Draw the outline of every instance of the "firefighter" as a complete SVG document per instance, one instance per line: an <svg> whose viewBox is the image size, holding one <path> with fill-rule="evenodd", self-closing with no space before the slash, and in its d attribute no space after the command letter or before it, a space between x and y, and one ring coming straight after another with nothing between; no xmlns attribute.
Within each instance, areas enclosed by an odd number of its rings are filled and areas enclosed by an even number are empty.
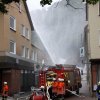
<svg viewBox="0 0 100 100"><path fill-rule="evenodd" d="M52 86L53 85L49 86L48 90L50 98L52 100Z"/></svg>
<svg viewBox="0 0 100 100"><path fill-rule="evenodd" d="M46 85L47 89L45 90L47 90L47 94L48 100L52 99L52 82L50 81L48 81Z"/></svg>
<svg viewBox="0 0 100 100"><path fill-rule="evenodd" d="M7 100L8 94L8 88L9 90L7 83L8 82L4 82L2 94L2 100Z"/></svg>
<svg viewBox="0 0 100 100"><path fill-rule="evenodd" d="M55 78L53 78L52 91L52 99L55 100L57 96L58 83L57 79Z"/></svg>
<svg viewBox="0 0 100 100"><path fill-rule="evenodd" d="M46 87L42 86L40 88L42 92L45 92L45 88Z"/></svg>
<svg viewBox="0 0 100 100"><path fill-rule="evenodd" d="M58 83L56 79L57 78L53 78L53 82L54 81L52 85L52 90L54 97L57 93L57 91Z"/></svg>
<svg viewBox="0 0 100 100"><path fill-rule="evenodd" d="M99 80L96 91L98 100L100 100L100 82Z"/></svg>
<svg viewBox="0 0 100 100"><path fill-rule="evenodd" d="M64 79L61 78L57 79L59 80L58 86L57 95L61 98L63 99L61 100L64 100L65 88Z"/></svg>
<svg viewBox="0 0 100 100"><path fill-rule="evenodd" d="M50 99L50 96L48 91L49 87L48 81L46 84L46 92L48 100Z"/></svg>

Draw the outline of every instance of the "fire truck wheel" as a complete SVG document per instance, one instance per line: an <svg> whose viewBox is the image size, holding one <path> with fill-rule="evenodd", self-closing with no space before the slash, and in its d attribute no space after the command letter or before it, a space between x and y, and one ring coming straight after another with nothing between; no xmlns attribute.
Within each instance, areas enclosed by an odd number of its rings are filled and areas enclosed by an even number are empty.
<svg viewBox="0 0 100 100"><path fill-rule="evenodd" d="M76 91L76 94L79 94L79 87Z"/></svg>

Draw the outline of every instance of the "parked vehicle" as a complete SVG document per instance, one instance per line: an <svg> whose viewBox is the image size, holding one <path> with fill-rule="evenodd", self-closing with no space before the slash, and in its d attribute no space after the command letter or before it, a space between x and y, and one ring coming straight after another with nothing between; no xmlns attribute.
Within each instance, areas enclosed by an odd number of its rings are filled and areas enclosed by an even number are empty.
<svg viewBox="0 0 100 100"><path fill-rule="evenodd" d="M79 94L79 88L83 87L82 86L81 81L80 69L78 68L74 65L66 65L58 64L58 65L51 67L50 67L46 70L44 70L40 71L39 80L39 86L44 86L46 89L47 85L52 85L52 90L54 98L55 97L64 97L65 94L66 96L69 92L70 91L76 91L77 94Z"/></svg>

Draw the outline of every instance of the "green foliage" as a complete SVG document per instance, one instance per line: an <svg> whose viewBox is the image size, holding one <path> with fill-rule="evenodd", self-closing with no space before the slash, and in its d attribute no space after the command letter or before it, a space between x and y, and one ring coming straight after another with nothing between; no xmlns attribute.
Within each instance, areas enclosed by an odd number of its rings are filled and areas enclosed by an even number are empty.
<svg viewBox="0 0 100 100"><path fill-rule="evenodd" d="M0 12L5 13L7 13L8 12L6 8L6 5L13 2L14 1L15 2L19 2L21 0L1 0L0 5Z"/></svg>
<svg viewBox="0 0 100 100"><path fill-rule="evenodd" d="M2 0L0 1L4 4L7 4L12 2L12 0Z"/></svg>
<svg viewBox="0 0 100 100"><path fill-rule="evenodd" d="M50 5L51 5L52 1L53 0L41 0L40 3L42 6L42 7L47 4Z"/></svg>
<svg viewBox="0 0 100 100"><path fill-rule="evenodd" d="M47 5L45 4L51 5L52 1L53 0L41 0L40 2L41 6ZM100 1L100 0L90 0L86 0L88 4L93 4L93 5L97 3L99 1ZM67 0L66 1L67 3Z"/></svg>
<svg viewBox="0 0 100 100"><path fill-rule="evenodd" d="M93 5L97 3L99 1L100 1L100 0L88 0L87 1L88 4L93 4Z"/></svg>
<svg viewBox="0 0 100 100"><path fill-rule="evenodd" d="M7 11L5 5L1 3L0 4L0 12L5 13L9 12Z"/></svg>

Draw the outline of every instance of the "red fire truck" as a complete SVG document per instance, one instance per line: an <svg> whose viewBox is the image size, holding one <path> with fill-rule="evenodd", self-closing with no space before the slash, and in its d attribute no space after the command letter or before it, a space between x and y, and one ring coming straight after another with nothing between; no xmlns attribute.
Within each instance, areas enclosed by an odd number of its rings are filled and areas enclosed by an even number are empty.
<svg viewBox="0 0 100 100"><path fill-rule="evenodd" d="M52 84L52 90L53 94L57 96L61 95L63 98L63 95L65 95L69 93L69 91L76 91L77 94L79 94L79 88L83 87L82 86L81 81L80 69L78 68L74 65L67 65L57 64L59 65L49 67L47 70L42 70L40 71L39 80L39 87L42 86L44 86L46 88L48 82L51 86Z"/></svg>

